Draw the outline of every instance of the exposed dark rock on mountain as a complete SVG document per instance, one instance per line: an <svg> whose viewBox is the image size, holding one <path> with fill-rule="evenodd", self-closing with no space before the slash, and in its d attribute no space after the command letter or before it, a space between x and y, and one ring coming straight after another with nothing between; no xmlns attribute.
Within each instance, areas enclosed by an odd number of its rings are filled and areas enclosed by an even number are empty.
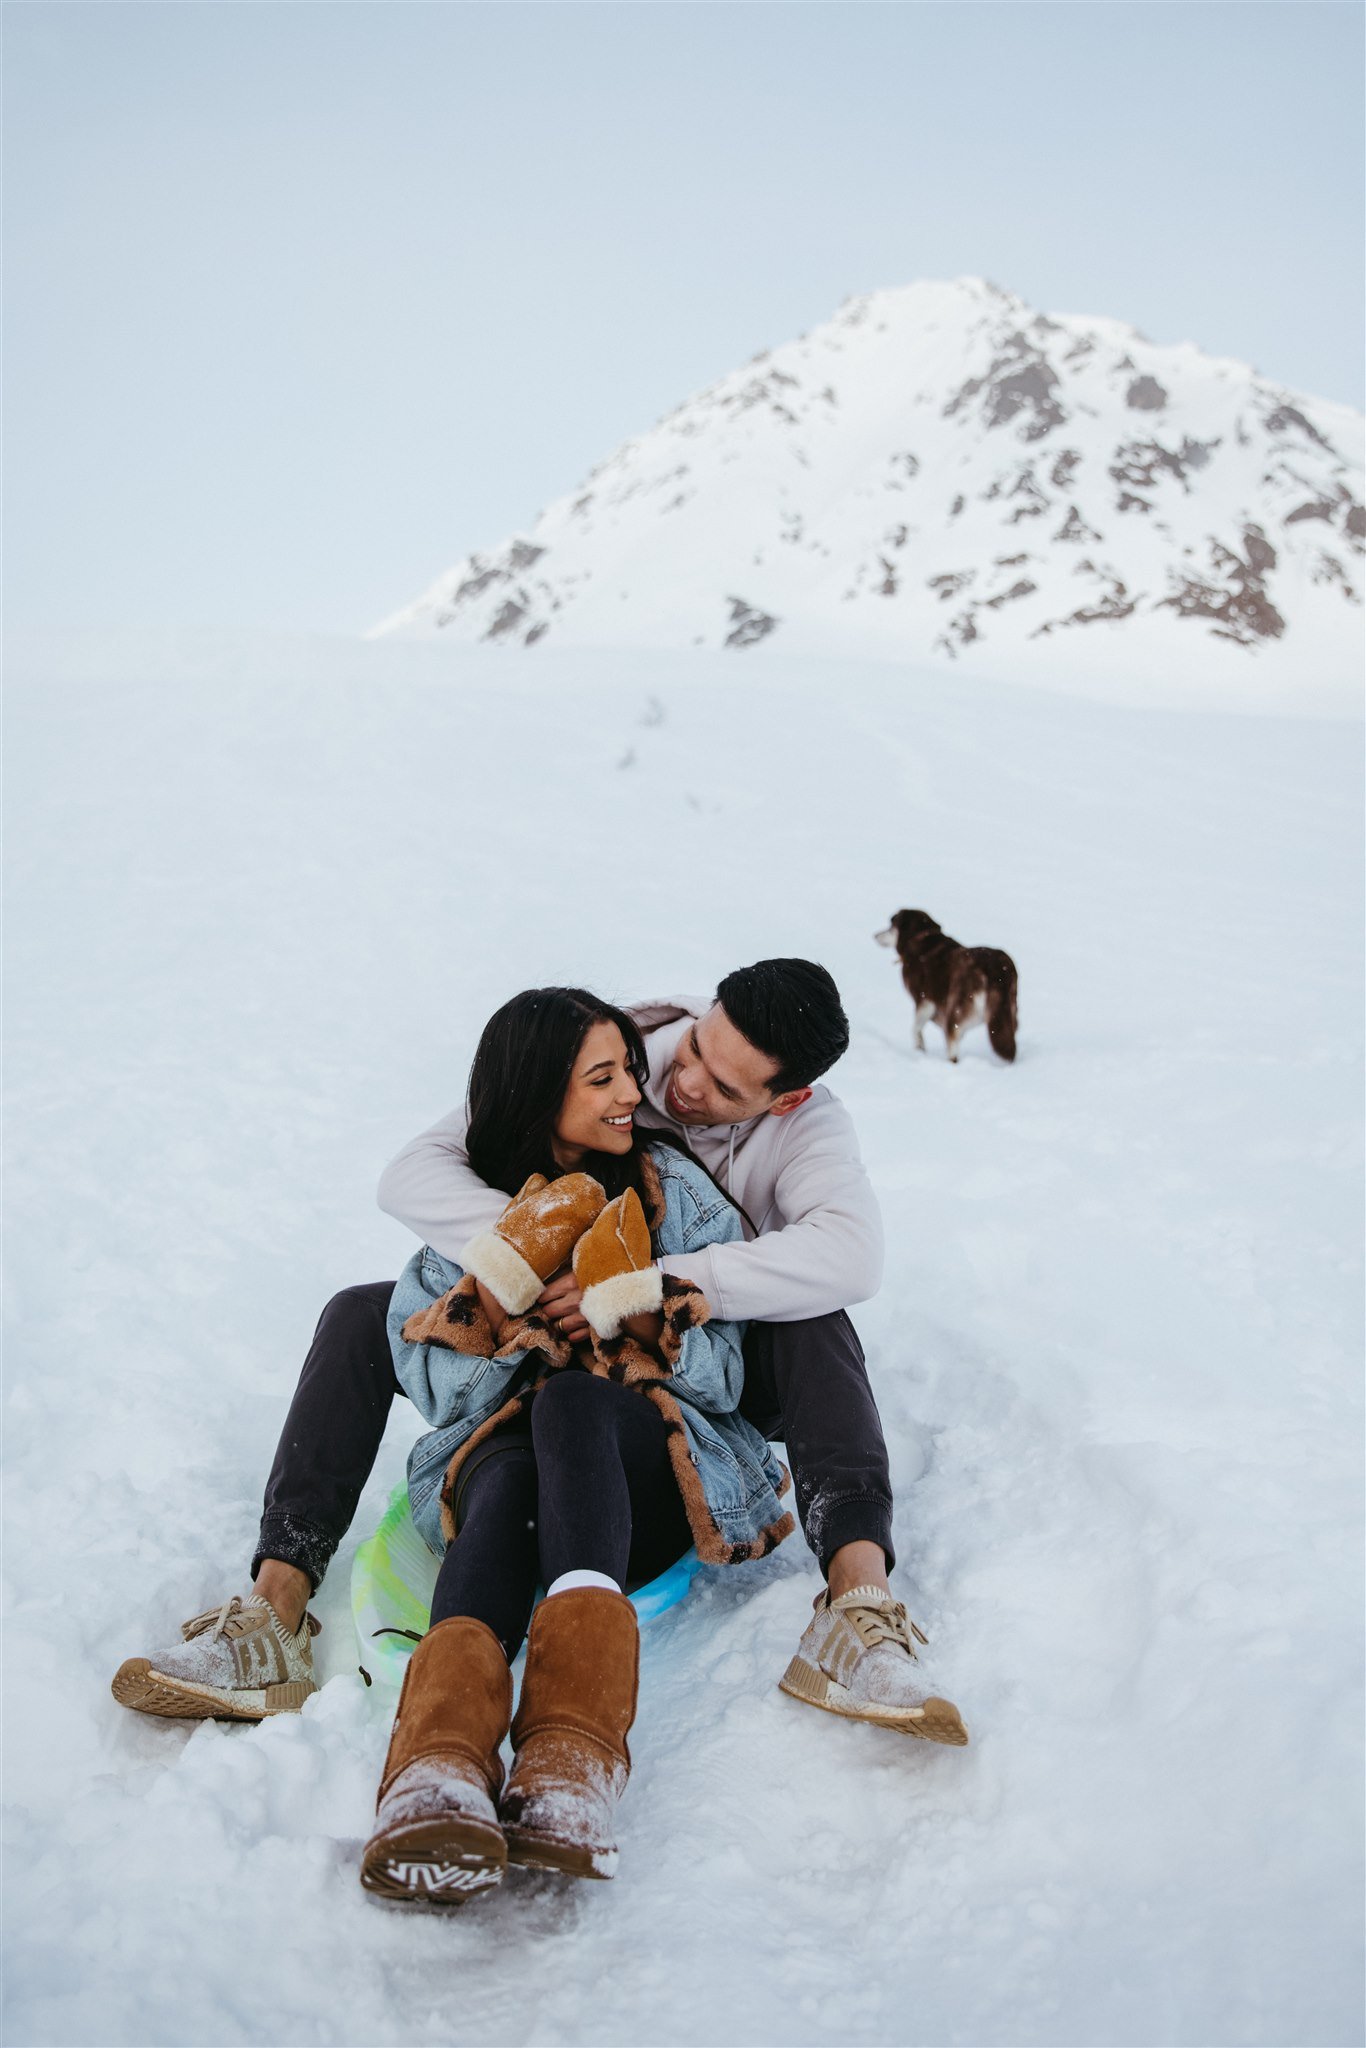
<svg viewBox="0 0 1366 2048"><path fill-rule="evenodd" d="M722 648L766 660L768 650L960 659L1007 670L1034 649L1096 665L1208 663L1220 645L1264 664L1281 656L1339 670L1358 661L1365 537L1361 415L1270 384L1243 363L1210 357L1192 345L1158 346L1115 320L1043 315L986 280L967 278L851 299L827 325L754 359L623 444L528 530L459 564L419 600L375 630L529 647L550 642Z"/></svg>

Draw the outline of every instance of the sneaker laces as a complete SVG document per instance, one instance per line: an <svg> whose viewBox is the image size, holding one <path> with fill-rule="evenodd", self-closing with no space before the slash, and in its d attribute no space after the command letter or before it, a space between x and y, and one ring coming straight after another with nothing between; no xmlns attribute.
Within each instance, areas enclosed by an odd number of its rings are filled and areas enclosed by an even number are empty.
<svg viewBox="0 0 1366 2048"><path fill-rule="evenodd" d="M866 1648L874 1648L883 1643L891 1643L904 1649L914 1660L915 1650L910 1639L912 1633L921 1644L926 1644L928 1639L915 1622L910 1619L902 1603L886 1600L881 1602L855 1603L838 1610L848 1617Z"/></svg>
<svg viewBox="0 0 1366 2048"><path fill-rule="evenodd" d="M188 1642L207 1630L212 1629L211 1642L226 1636L230 1640L247 1632L259 1624L257 1615L248 1609L240 1595L234 1594L219 1607L210 1609L182 1624L182 1638ZM321 1624L310 1611L305 1616L309 1637L316 1637L321 1631ZM263 1597L256 1603L263 1610L268 1621L273 1619L281 1629L285 1627Z"/></svg>

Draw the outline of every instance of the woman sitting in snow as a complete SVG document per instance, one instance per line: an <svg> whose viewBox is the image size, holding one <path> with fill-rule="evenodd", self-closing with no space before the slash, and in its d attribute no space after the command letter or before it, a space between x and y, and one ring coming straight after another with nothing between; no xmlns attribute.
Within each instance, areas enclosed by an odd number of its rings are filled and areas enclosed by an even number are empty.
<svg viewBox="0 0 1366 2048"><path fill-rule="evenodd" d="M655 1259L741 1238L740 1216L704 1170L676 1141L632 1127L648 1068L640 1034L629 1016L579 989L540 989L514 997L485 1027L470 1075L468 1158L489 1186L519 1190L492 1231L473 1239L457 1266L424 1247L401 1275L388 1315L397 1377L433 1429L409 1455L410 1504L418 1530L442 1558L430 1623L405 1678L361 1875L365 1886L390 1898L457 1900L500 1880L509 1861L595 1878L615 1873L614 1809L628 1776L627 1733L636 1714L637 1619L624 1587L653 1578L694 1545L703 1561L722 1564L763 1556L794 1527L777 1498L788 1482L765 1440L737 1411L744 1379L741 1324L714 1321L698 1288L661 1273ZM582 1292L581 1312L557 1319L543 1299L548 1281L569 1268ZM530 1624L525 1674L515 1722L510 1667ZM511 1725L514 1761L505 1786L499 1748Z"/></svg>

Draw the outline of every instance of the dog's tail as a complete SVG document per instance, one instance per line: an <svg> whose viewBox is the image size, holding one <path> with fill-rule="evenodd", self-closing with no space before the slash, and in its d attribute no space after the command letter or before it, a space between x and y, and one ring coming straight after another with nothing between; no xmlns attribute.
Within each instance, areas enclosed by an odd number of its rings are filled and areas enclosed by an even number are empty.
<svg viewBox="0 0 1366 2048"><path fill-rule="evenodd" d="M977 948L977 957L986 978L986 1021L990 1043L999 1057L1008 1062L1015 1060L1018 1023L1017 1004L1017 970L1009 955L997 949Z"/></svg>

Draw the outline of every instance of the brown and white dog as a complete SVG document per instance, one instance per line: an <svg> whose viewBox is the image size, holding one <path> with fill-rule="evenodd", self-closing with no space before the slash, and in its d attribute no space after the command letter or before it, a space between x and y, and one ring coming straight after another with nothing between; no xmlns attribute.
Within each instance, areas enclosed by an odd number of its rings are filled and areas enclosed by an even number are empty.
<svg viewBox="0 0 1366 2048"><path fill-rule="evenodd" d="M1008 953L991 947L964 947L945 934L933 918L922 910L900 909L887 929L875 935L876 942L897 949L904 985L915 1004L915 1045L924 1051L923 1025L928 1019L937 1023L945 1034L949 1061L957 1062L959 1037L973 1024L985 1022L992 1047L1003 1060L1014 1061L1016 1050L1017 1012L1017 970Z"/></svg>

